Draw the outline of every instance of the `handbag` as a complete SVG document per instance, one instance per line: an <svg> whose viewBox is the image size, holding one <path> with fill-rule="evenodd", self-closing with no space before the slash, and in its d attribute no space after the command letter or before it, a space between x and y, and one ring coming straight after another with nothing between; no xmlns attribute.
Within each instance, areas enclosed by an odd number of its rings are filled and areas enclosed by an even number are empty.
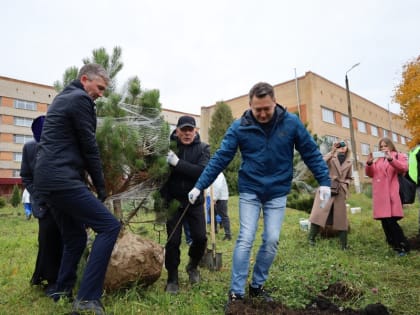
<svg viewBox="0 0 420 315"><path fill-rule="evenodd" d="M414 203L415 199L416 189L416 183L409 177L408 172L403 174L398 174L399 188L399 193L402 205L403 204L410 204ZM398 153L397 151L396 158L398 161Z"/></svg>
<svg viewBox="0 0 420 315"><path fill-rule="evenodd" d="M336 180L335 179L331 181L330 190L331 190L331 194L332 196L337 195L338 195L340 183Z"/></svg>
<svg viewBox="0 0 420 315"><path fill-rule="evenodd" d="M405 174L398 174L399 188L399 192L402 205L403 204L410 204L414 203L415 199L416 189L416 184L417 183L413 182L407 173Z"/></svg>

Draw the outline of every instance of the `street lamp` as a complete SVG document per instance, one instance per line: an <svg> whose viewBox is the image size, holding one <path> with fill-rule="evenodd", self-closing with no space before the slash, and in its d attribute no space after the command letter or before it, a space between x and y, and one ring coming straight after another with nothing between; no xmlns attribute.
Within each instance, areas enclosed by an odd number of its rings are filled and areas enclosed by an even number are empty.
<svg viewBox="0 0 420 315"><path fill-rule="evenodd" d="M357 155L357 151L355 142L355 138L352 118L352 114L351 103L349 85L348 81L348 77L347 75L351 70L360 65L360 63L355 63L350 69L346 71L345 76L346 91L347 95L348 111L349 118L350 136L352 149L354 157L354 162L353 169L354 181L356 193L360 193L360 182L358 170Z"/></svg>

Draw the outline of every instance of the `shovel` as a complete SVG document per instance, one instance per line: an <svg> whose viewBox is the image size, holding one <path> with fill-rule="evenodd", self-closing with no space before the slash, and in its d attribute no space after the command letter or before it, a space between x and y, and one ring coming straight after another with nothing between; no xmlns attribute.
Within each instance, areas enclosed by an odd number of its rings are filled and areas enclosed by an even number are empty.
<svg viewBox="0 0 420 315"><path fill-rule="evenodd" d="M204 256L205 264L209 270L213 271L220 270L222 265L222 254L220 253L216 253L216 249L215 226L215 218L214 207L212 207L213 193L212 186L210 189L210 219L211 227L210 231L211 237L211 249L207 249L207 250Z"/></svg>

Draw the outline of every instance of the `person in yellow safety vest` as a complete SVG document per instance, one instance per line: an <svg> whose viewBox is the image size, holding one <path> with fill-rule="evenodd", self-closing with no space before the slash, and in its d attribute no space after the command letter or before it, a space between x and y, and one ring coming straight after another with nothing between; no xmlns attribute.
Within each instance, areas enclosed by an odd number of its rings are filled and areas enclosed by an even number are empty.
<svg viewBox="0 0 420 315"><path fill-rule="evenodd" d="M417 146L412 149L409 153L409 168L408 172L411 179L416 183L417 187L417 194L420 201L420 182L419 178L420 172L420 162L419 164L420 156L420 142ZM420 233L420 208L419 211L419 216L418 220L419 224L419 235Z"/></svg>

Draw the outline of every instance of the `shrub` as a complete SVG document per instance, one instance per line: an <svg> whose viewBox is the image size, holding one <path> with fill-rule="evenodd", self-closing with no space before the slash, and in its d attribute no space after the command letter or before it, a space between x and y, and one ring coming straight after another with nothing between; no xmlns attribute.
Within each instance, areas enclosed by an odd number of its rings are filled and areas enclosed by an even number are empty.
<svg viewBox="0 0 420 315"><path fill-rule="evenodd" d="M11 198L10 200L10 204L14 207L16 208L20 203L21 199L21 193L19 188L18 185L14 185Z"/></svg>
<svg viewBox="0 0 420 315"><path fill-rule="evenodd" d="M372 198L372 185L370 184L365 184L363 188L363 192L368 198Z"/></svg>
<svg viewBox="0 0 420 315"><path fill-rule="evenodd" d="M6 200L2 197L0 197L0 208L1 208L5 207L6 203Z"/></svg>
<svg viewBox="0 0 420 315"><path fill-rule="evenodd" d="M307 194L303 193L299 194L298 192L292 190L291 194L289 194L287 202L287 207L292 208L298 210L302 210L310 214L314 200L314 195L312 194Z"/></svg>

